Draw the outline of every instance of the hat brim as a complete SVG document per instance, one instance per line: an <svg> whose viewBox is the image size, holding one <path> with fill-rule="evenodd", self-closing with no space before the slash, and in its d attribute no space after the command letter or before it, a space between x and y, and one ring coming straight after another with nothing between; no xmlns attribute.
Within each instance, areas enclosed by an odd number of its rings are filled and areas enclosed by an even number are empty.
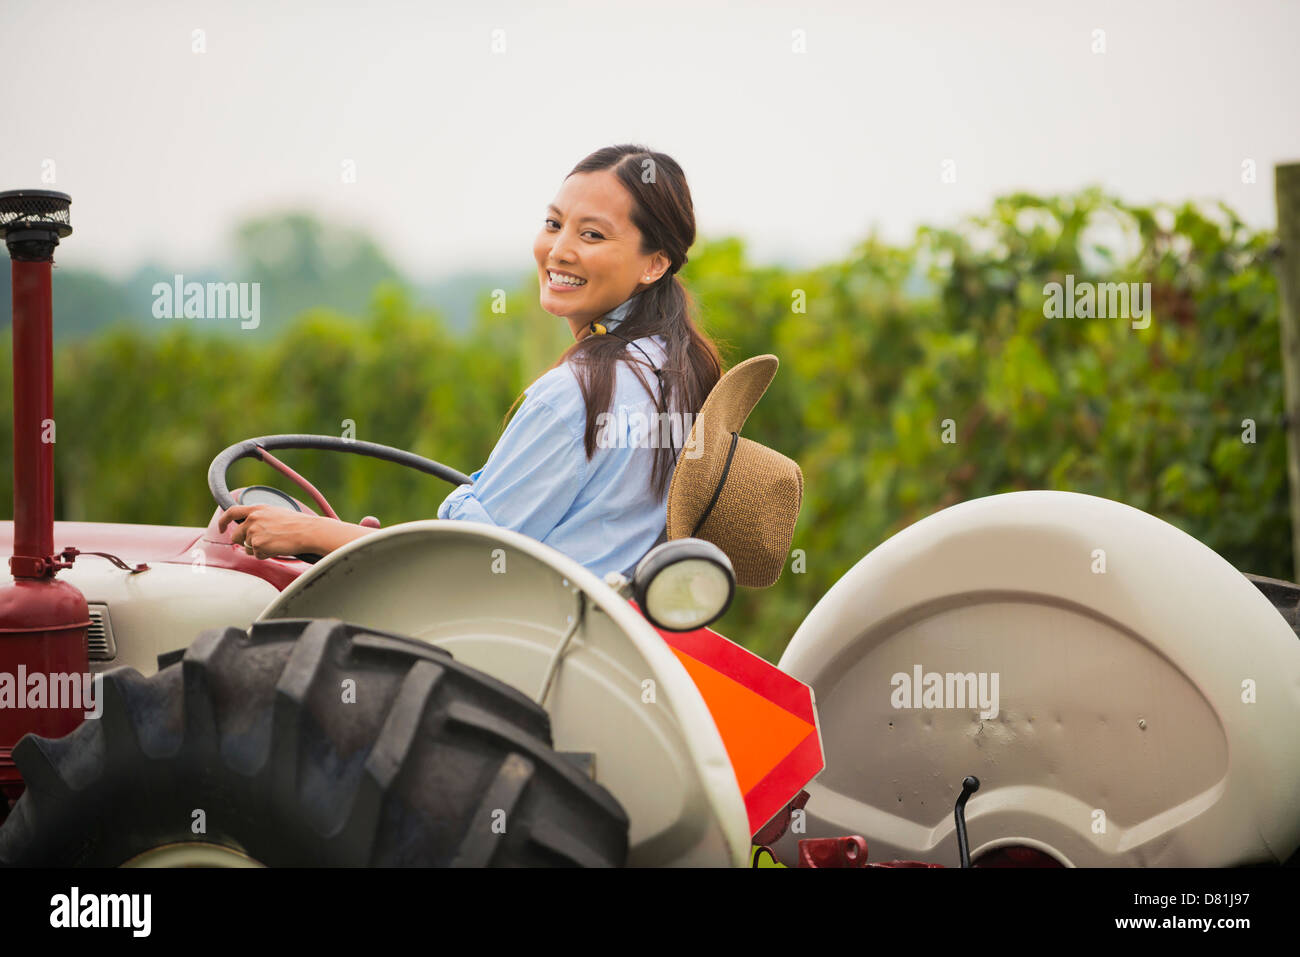
<svg viewBox="0 0 1300 957"><path fill-rule="evenodd" d="M712 389L694 422L686 444L676 464L667 500L668 539L689 536L704 509L688 503L682 490L688 485L707 487L711 493L721 475L730 447L730 433L739 431L775 376L779 364L776 355L767 354L748 358L729 369Z"/></svg>
<svg viewBox="0 0 1300 957"><path fill-rule="evenodd" d="M747 418L774 378L779 364L776 355L767 354L749 358L732 367L719 380L707 398L694 425L726 434L735 431L739 432Z"/></svg>

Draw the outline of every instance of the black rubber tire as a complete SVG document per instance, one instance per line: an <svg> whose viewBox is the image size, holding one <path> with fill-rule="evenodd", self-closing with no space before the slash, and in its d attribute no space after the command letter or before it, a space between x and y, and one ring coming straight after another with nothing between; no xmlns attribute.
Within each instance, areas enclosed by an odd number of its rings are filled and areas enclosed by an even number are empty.
<svg viewBox="0 0 1300 957"><path fill-rule="evenodd" d="M269 866L453 865L462 866L622 866L627 858L628 817L612 795L551 748L549 715L526 696L426 643L333 620L282 620L203 632L179 661L146 679L133 669L118 668L103 675L103 713L61 739L24 736L13 753L27 788L0 831L0 862L15 866L115 866L162 844L206 842L234 848ZM203 810L207 833L193 833L197 810ZM354 681L354 702L344 702L346 680Z"/></svg>

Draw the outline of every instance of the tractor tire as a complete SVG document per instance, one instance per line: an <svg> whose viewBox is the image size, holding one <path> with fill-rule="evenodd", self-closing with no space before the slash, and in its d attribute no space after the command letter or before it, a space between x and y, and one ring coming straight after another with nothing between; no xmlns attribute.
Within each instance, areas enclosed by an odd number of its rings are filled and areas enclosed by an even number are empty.
<svg viewBox="0 0 1300 957"><path fill-rule="evenodd" d="M58 740L26 735L13 752L27 789L0 830L0 863L24 866L111 866L147 863L192 863L205 847L232 859L270 866L622 866L628 851L628 818L613 796L552 748L549 715L525 695L426 643L333 620L282 620L203 632L173 665L146 679L132 668L115 669L103 675L101 714Z"/></svg>

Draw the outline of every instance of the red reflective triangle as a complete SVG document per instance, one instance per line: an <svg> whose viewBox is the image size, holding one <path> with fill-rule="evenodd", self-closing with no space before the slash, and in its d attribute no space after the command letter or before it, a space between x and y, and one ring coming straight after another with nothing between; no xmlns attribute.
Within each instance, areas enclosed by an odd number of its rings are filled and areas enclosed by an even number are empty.
<svg viewBox="0 0 1300 957"><path fill-rule="evenodd" d="M729 756L747 808L751 836L793 799L825 766L811 688L725 637L707 628L681 633L656 630L677 655L709 707Z"/></svg>

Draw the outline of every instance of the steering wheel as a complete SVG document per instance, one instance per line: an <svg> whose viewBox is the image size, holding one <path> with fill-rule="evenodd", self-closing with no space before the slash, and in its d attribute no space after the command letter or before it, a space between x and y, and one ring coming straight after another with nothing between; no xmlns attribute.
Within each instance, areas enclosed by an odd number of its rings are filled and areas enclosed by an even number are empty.
<svg viewBox="0 0 1300 957"><path fill-rule="evenodd" d="M472 479L460 472L433 460L399 449L375 443L333 436L304 434L281 434L248 439L230 446L215 457L208 470L208 485L218 506L225 511L236 504L227 484L227 473L231 464L241 458L254 458L268 462L294 481L319 505L326 516L337 519L337 515L321 493L307 480L268 453L273 449L314 449L340 451L372 457L406 466L447 481L455 486L472 484ZM321 556L307 553L294 556L299 560L310 563L318 562Z"/></svg>

